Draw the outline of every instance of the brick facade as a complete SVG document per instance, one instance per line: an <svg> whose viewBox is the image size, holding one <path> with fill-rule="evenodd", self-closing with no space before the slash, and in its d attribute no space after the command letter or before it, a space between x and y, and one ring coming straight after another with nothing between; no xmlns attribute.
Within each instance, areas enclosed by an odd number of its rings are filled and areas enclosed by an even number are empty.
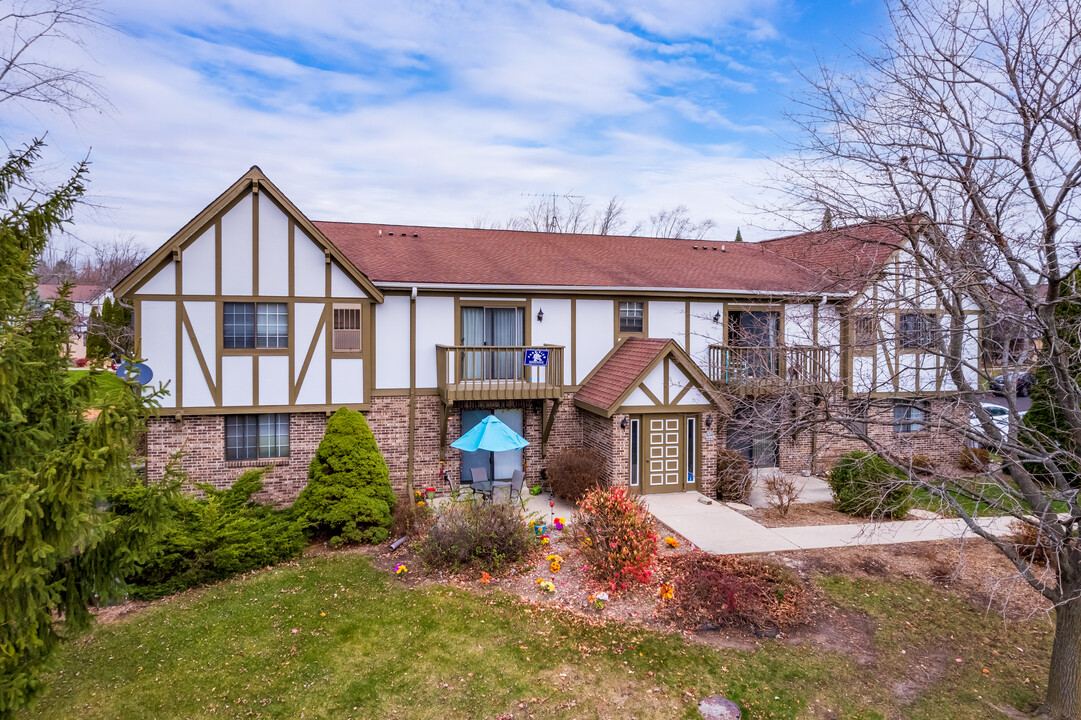
<svg viewBox="0 0 1081 720"><path fill-rule="evenodd" d="M188 416L180 420L156 418L149 422L147 441L149 478L160 478L171 453L184 449L183 465L191 483L207 483L219 488L227 487L242 473L251 467L272 466L265 478L260 500L278 503L293 502L306 483L308 466L325 431L326 419L324 413L294 413L290 421L290 458L226 463L224 415ZM630 430L619 425L630 416L618 413L608 419L578 408L568 392L558 409L546 449L548 458L570 448L585 447L605 458L604 478L615 486L629 484ZM868 419L868 434L899 457L928 456L941 466L956 464L962 446L959 438L940 428L943 416L957 423L968 421L965 411L944 400L931 400L925 429L911 433L895 433L890 403L874 409ZM447 445L441 475L439 414L441 401L435 394L416 396L414 450L414 489L433 487L442 495L460 480L461 452ZM788 472L824 473L842 453L867 448L837 425L820 425L778 438L779 469ZM390 470L391 487L401 496L406 494L408 473L409 403L408 396L374 397L366 417ZM541 443L543 415L540 400L452 406L447 419L447 443L461 434L463 409L522 408L524 434L530 445L523 451L527 485L539 484L545 463ZM726 447L726 423L720 414L715 411L697 414L701 445L696 481L699 491L712 497L716 484L716 450ZM706 419L711 415L715 421L707 428Z"/></svg>
<svg viewBox="0 0 1081 720"><path fill-rule="evenodd" d="M206 483L221 489L229 487L241 474L252 468L270 466L271 470L264 476L264 487L256 499L264 502L291 503L307 482L308 467L325 432L326 418L324 413L295 413L290 416L290 457L270 460L225 461L225 424L223 415L187 416L179 420L168 418L153 418L148 422L147 443L147 472L150 479L160 479L172 454L183 450L182 466L188 475L188 490L195 491L194 483Z"/></svg>

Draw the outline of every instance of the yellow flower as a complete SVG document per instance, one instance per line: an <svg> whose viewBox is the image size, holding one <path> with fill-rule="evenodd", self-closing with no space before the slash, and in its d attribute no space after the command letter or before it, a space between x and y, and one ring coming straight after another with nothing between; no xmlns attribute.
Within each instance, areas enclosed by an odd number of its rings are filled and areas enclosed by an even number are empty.
<svg viewBox="0 0 1081 720"><path fill-rule="evenodd" d="M548 545L550 541L548 536L546 535L542 535L541 538L541 544L544 545Z"/></svg>
<svg viewBox="0 0 1081 720"><path fill-rule="evenodd" d="M660 595L661 599L665 600L669 600L674 598L674 588L670 585L666 583L662 583L660 587Z"/></svg>
<svg viewBox="0 0 1081 720"><path fill-rule="evenodd" d="M552 572L558 572L561 567L560 561L554 560L550 562L550 568Z"/></svg>
<svg viewBox="0 0 1081 720"><path fill-rule="evenodd" d="M551 554L546 557L547 562L548 561L553 561L553 560L562 562L562 557L556 554Z"/></svg>
<svg viewBox="0 0 1081 720"><path fill-rule="evenodd" d="M679 541L669 536L663 540L670 546L674 548L679 546Z"/></svg>
<svg viewBox="0 0 1081 720"><path fill-rule="evenodd" d="M417 502L418 507L419 506L423 506L426 504L425 501L421 500Z"/></svg>

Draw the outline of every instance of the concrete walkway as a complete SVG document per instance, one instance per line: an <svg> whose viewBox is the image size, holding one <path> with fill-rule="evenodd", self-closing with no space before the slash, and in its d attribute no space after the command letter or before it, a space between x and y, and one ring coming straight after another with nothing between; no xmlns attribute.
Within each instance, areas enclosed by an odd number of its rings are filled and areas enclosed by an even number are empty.
<svg viewBox="0 0 1081 720"><path fill-rule="evenodd" d="M959 519L914 520L861 524L768 528L717 501L708 506L698 501L699 493L691 492L647 496L647 503L654 516L706 552L717 554L740 554L837 547L890 544L952 539L972 534L965 522ZM1007 532L1012 518L986 518L980 525L994 532Z"/></svg>

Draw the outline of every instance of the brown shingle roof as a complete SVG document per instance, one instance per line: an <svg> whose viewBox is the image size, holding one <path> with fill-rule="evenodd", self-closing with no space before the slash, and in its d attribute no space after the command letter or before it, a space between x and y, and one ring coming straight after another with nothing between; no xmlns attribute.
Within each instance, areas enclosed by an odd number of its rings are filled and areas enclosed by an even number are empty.
<svg viewBox="0 0 1081 720"><path fill-rule="evenodd" d="M73 302L92 302L102 296L109 289L105 286L93 285L74 285L71 289L70 300ZM58 297L59 291L62 286L58 284L37 284L37 290L38 294L42 299L49 300L54 299Z"/></svg>
<svg viewBox="0 0 1081 720"><path fill-rule="evenodd" d="M768 252L794 263L819 280L820 288L822 292L846 292L858 288L879 269L905 240L902 231L902 221L897 222L865 223L828 230L803 233L758 243Z"/></svg>
<svg viewBox="0 0 1081 720"><path fill-rule="evenodd" d="M628 338L614 352L581 387L575 397L576 401L607 409L617 402L630 386L653 362L669 343L670 339L646 338Z"/></svg>
<svg viewBox="0 0 1081 720"><path fill-rule="evenodd" d="M456 285L554 286L730 290L738 292L825 293L836 280L823 274L828 267L867 270L868 262L852 263L853 238L866 247L875 247L893 231L873 226L860 226L824 233L810 233L762 243L732 243L635 237L540 233L519 231L384 225L318 221L313 224L375 283L442 283ZM862 252L862 257L873 262L881 259L882 251Z"/></svg>

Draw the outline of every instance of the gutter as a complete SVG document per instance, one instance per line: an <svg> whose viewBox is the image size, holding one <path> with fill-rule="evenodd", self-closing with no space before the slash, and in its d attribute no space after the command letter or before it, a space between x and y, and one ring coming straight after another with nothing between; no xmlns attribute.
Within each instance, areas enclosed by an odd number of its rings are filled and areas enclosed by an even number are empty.
<svg viewBox="0 0 1081 720"><path fill-rule="evenodd" d="M622 293L660 292L675 294L743 295L774 297L781 296L791 296L805 298L819 297L825 299L847 299L854 296L856 292L832 293L794 291L744 290L709 288L684 288L628 286L582 286L560 285L518 285L391 282L375 282L377 287L390 289L483 291L488 290L518 292L555 292L564 293L580 291Z"/></svg>

